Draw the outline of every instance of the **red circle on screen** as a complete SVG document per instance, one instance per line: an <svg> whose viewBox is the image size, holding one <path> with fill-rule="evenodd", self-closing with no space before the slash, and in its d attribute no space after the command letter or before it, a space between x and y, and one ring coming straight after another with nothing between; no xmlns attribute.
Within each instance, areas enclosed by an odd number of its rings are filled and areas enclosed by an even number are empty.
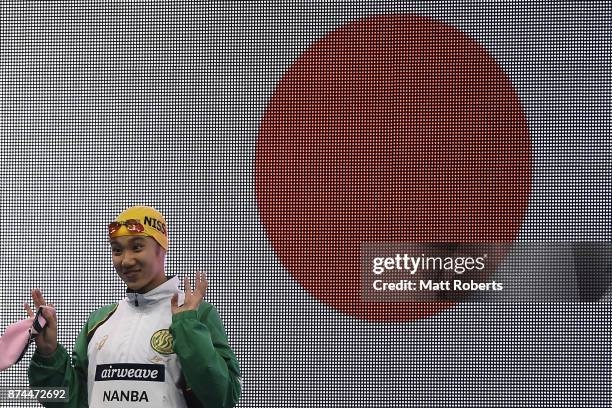
<svg viewBox="0 0 612 408"><path fill-rule="evenodd" d="M509 78L483 46L453 26L416 15L385 15L361 19L340 27L313 44L295 60L279 82L264 113L256 146L256 193L261 220L279 261L311 295L343 314L371 321L401 322L427 317L449 308L453 303L366 302L361 299L360 254L361 242L512 242L519 232L528 203L531 175L531 144L526 117Z"/></svg>

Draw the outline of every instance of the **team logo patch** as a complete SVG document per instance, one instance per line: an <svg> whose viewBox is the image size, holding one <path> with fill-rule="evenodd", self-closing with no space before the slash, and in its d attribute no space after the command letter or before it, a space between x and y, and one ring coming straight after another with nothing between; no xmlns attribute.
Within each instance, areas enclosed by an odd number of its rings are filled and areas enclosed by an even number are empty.
<svg viewBox="0 0 612 408"><path fill-rule="evenodd" d="M173 346L173 339L172 335L168 329L160 329L152 335L150 343L152 348L159 353L165 355L174 353Z"/></svg>

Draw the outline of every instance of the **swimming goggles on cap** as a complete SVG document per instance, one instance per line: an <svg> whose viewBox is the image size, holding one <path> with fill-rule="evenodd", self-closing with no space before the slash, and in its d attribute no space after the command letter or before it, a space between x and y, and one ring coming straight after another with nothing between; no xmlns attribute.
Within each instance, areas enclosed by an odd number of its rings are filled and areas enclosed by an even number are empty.
<svg viewBox="0 0 612 408"><path fill-rule="evenodd" d="M129 219L125 221L115 221L108 224L108 231L109 235L112 235L118 231L122 225L126 227L128 231L136 233L144 232L144 228L143 224L141 224L139 220L133 219Z"/></svg>

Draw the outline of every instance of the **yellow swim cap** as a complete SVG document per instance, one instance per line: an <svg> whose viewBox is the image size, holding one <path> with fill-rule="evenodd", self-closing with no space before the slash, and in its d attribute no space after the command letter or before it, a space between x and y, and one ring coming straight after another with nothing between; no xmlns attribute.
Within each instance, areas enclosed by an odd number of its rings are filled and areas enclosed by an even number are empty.
<svg viewBox="0 0 612 408"><path fill-rule="evenodd" d="M146 206L134 206L125 210L117 216L116 221L109 224L109 237L112 238L130 235L149 236L154 239L167 251L168 247L168 239L166 223L164 216L154 208Z"/></svg>

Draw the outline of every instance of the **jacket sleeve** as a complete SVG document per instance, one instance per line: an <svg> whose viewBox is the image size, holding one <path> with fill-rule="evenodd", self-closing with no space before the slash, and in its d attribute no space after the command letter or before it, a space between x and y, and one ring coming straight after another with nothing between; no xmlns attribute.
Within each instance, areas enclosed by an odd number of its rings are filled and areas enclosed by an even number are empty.
<svg viewBox="0 0 612 408"><path fill-rule="evenodd" d="M68 392L68 401L51 403L49 402L41 402L45 407L52 408L60 407L69 408L79 408L88 406L87 397L87 324L81 331L74 346L72 356L72 364L66 349L59 343L55 352L51 355L46 357L42 355L36 350L31 360L28 371L29 382L31 387L66 387Z"/></svg>
<svg viewBox="0 0 612 408"><path fill-rule="evenodd" d="M236 356L229 346L225 330L217 311L211 304L203 302L197 311L193 310L181 312L172 316L170 331L174 339L173 346L181 364L183 374L187 383L187 390L191 390L203 406L209 408L229 408L237 404L241 393L240 372Z"/></svg>

